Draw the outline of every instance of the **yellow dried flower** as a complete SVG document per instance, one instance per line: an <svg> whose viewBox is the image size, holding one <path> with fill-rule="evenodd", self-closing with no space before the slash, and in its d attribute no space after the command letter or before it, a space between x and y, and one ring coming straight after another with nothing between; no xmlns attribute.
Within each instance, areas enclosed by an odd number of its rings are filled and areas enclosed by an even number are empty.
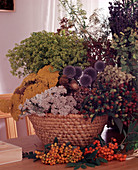
<svg viewBox="0 0 138 170"><path fill-rule="evenodd" d="M18 116L20 115L20 110L18 108L19 104L23 103L22 102L22 98L20 94L13 94L11 98L11 108L10 112L12 116L15 120L18 120Z"/></svg>
<svg viewBox="0 0 138 170"><path fill-rule="evenodd" d="M0 99L0 110L5 113L10 113L11 101L10 100L6 100L2 99L1 101Z"/></svg>
<svg viewBox="0 0 138 170"><path fill-rule="evenodd" d="M10 112L12 116L15 120L18 120L19 116L21 113L21 112L18 108L19 105L24 103L26 99L29 99L33 97L37 94L39 94L52 87L56 86L56 85L58 81L59 73L58 71L54 72L52 72L53 68L52 66L48 65L39 70L37 74L33 73L32 73L26 77L24 79L20 86L16 88L11 98L11 101L10 99L8 103L7 101L0 100L0 109L1 111L7 113L5 112Z"/></svg>
<svg viewBox="0 0 138 170"><path fill-rule="evenodd" d="M52 87L56 86L57 82L58 82L59 72L58 71L52 72L53 71L53 67L49 65L50 66L44 67L44 68L39 70L37 76L37 81L38 79L40 83L41 80L44 84L47 84L48 89Z"/></svg>
<svg viewBox="0 0 138 170"><path fill-rule="evenodd" d="M27 77L26 76L20 86L22 86L22 87L28 84L30 83L28 82L35 82L36 80L36 74L34 73L29 74Z"/></svg>

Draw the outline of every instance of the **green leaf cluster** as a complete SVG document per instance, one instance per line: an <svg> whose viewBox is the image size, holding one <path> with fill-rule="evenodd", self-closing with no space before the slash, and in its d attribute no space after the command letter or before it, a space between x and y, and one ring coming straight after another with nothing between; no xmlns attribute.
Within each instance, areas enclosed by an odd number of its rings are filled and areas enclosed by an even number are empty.
<svg viewBox="0 0 138 170"><path fill-rule="evenodd" d="M19 77L24 76L31 73L37 73L40 69L46 65L50 65L54 67L54 69L60 72L61 73L64 67L68 66L66 65L80 66L83 68L87 65L87 61L86 50L83 45L84 41L83 39L79 38L76 34L68 36L64 35L60 35L50 32L42 31L40 32L36 32L32 33L30 37L25 39L20 42L20 44L15 44L15 48L9 50L7 56L11 65L12 70L11 71L12 74Z"/></svg>
<svg viewBox="0 0 138 170"><path fill-rule="evenodd" d="M134 149L132 150L138 149L138 122L136 121L133 122L132 121L130 125L129 125L127 133L124 131L123 130L125 138L124 139L121 144L122 145L124 145L126 150L127 151L131 150Z"/></svg>
<svg viewBox="0 0 138 170"><path fill-rule="evenodd" d="M77 0L75 6L71 1L67 0L59 0L59 2L63 8L67 13L68 14L68 18L74 29L78 34L78 36L82 37L87 41L91 40L88 38L90 37L96 40L100 38L100 39L107 40L108 35L110 34L108 21L107 17L106 17L102 14L102 10L100 9L95 9L92 14L88 17L87 18L87 13L83 8L82 10L83 5L81 1L82 0Z"/></svg>
<svg viewBox="0 0 138 170"><path fill-rule="evenodd" d="M138 33L137 29L133 30L135 29L129 27L128 28L123 31L125 32L120 32L120 36L119 36L115 34L114 35L112 43L112 47L117 50L117 57L119 56L120 63L122 68L122 71L127 71L125 72L130 73L137 78L133 80L135 88L138 90L138 71L137 73L138 67ZM137 22L136 24L136 28L138 28Z"/></svg>
<svg viewBox="0 0 138 170"><path fill-rule="evenodd" d="M35 153L31 151L32 152L27 153L29 152L23 152L22 157L23 155L23 158L33 159L36 160L36 154Z"/></svg>

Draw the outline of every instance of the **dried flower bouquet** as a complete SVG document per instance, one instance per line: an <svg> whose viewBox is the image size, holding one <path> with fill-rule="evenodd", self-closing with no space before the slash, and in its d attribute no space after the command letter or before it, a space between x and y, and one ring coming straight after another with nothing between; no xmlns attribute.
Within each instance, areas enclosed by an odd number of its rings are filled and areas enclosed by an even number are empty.
<svg viewBox="0 0 138 170"><path fill-rule="evenodd" d="M84 145L89 144L94 136L101 132L102 128L107 122L107 117L110 116L112 124L116 124L122 133L124 127L128 128L138 117L137 112L137 76L136 72L137 48L136 44L137 40L136 30L137 26L137 19L134 14L137 14L136 2L132 3L126 1L110 3L109 11L110 11L109 23L106 22L106 19L100 21L99 16L99 11L96 9L89 19L89 24L87 25L86 11L81 9L81 3L77 8L73 5L69 4L67 0L59 0L61 4L68 12L71 17L61 19L59 28L56 33L48 33L44 31L36 33L32 33L30 37L22 41L6 54L10 61L13 75L22 76L27 76L19 87L16 88L11 99L6 108L4 102L0 100L0 110L10 112L16 121L20 117L28 115L34 126L38 135L47 144L49 138L51 142L57 134L61 142L70 140L74 144ZM115 23L114 21L118 20L122 22L122 13L126 19L131 21L119 24L120 22ZM99 26L101 31L98 34L97 30L92 31L93 25ZM108 37L112 33L112 39ZM23 67L23 73L19 70ZM131 11L133 15L128 15ZM128 27L130 27L132 22L132 28Z"/></svg>

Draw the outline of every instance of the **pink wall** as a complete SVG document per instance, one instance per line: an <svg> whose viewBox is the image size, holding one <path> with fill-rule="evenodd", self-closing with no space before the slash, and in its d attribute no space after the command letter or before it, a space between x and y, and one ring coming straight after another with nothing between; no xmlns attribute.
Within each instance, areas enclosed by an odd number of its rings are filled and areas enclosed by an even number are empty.
<svg viewBox="0 0 138 170"><path fill-rule="evenodd" d="M12 93L16 87L20 84L22 80L14 76L10 73L10 65L8 59L4 56L6 55L8 50L13 48L15 43L19 43L22 40L30 36L30 33L37 31L41 31L43 26L41 18L41 4L42 0L16 0L16 11L11 13L9 12L0 12L0 94L8 93Z"/></svg>
<svg viewBox="0 0 138 170"><path fill-rule="evenodd" d="M0 94L11 93L15 90L15 88L19 86L22 80L23 79L19 79L11 74L10 71L11 70L9 61L6 57L6 55L9 49L13 49L15 45L15 43L19 43L22 40L30 36L30 33L40 31L44 29L48 31L53 31L57 29L59 24L58 17L59 13L58 12L58 0L15 0L15 5L16 11L11 13L12 12L0 12ZM88 16L90 16L91 15L93 10L97 8L98 8L99 3L98 5L99 0L95 1L96 0L82 0L83 7L87 12ZM53 27L54 24L54 29Z"/></svg>
<svg viewBox="0 0 138 170"><path fill-rule="evenodd" d="M11 74L10 71L11 70L9 61L6 57L6 55L9 49L13 49L15 45L15 43L19 43L22 40L30 36L30 33L40 31L44 29L48 31L54 31L52 30L58 27L58 21L57 19L58 15L57 3L58 5L58 0L15 0L16 10L15 12L9 13L0 12L0 94L11 93L21 84L22 80L23 79L19 79ZM93 12L91 11L98 7L98 0L97 1L93 0L82 0L84 7L88 14L88 16ZM24 119L17 122L18 135L19 137L27 135L26 127ZM3 139L3 141L6 137L5 123L4 119L0 119L0 140ZM49 15L49 19L47 14L49 10L54 10L55 8L55 11L53 15ZM51 16L53 20L54 19L52 23L51 21ZM53 24L54 24L54 28L53 29ZM50 9L47 7L51 7ZM52 13L52 11L49 12Z"/></svg>
<svg viewBox="0 0 138 170"><path fill-rule="evenodd" d="M10 65L8 60L6 56L8 50L13 48L15 43L19 43L22 40L30 36L30 32L31 33L35 31L41 31L43 26L41 18L41 4L42 0L16 0L16 11L11 13L0 12L0 94L11 93L13 92L15 88L19 86L22 80L23 79L19 79L11 74L10 71ZM21 120L17 122L18 135L19 137L27 135L26 125L24 120ZM6 134L5 121L4 119L0 119L0 140L4 140L7 138Z"/></svg>

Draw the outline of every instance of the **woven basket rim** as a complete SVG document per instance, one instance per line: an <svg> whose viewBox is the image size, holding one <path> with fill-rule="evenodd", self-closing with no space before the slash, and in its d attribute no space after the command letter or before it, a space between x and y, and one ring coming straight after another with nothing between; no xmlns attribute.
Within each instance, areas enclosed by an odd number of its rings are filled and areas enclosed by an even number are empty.
<svg viewBox="0 0 138 170"><path fill-rule="evenodd" d="M60 118L84 118L84 114L78 114L70 113L67 115L62 115L58 114L54 115L53 113L46 113L45 115L41 116L40 116L36 114L27 115L30 117L30 116L43 117L50 117L57 118L55 117ZM106 114L102 114L104 115L98 115L95 117L109 116ZM87 117L90 118L91 120L91 117Z"/></svg>

